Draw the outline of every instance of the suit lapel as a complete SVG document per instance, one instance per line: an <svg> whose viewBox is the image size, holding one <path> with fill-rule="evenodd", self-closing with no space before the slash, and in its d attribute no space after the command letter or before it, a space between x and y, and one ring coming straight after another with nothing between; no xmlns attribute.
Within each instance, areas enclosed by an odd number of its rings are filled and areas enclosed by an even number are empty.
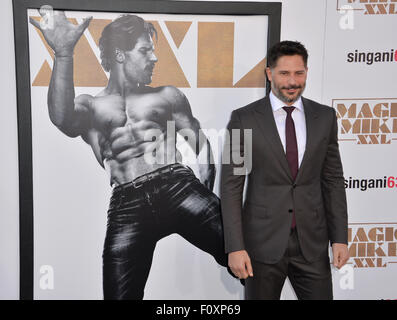
<svg viewBox="0 0 397 320"><path fill-rule="evenodd" d="M298 173L296 179L297 182L303 173L308 164L312 151L313 153L314 133L319 132L316 127L318 123L318 113L314 105L308 100L302 97L302 101L304 108L306 127L306 144L305 151Z"/></svg>
<svg viewBox="0 0 397 320"><path fill-rule="evenodd" d="M286 172L290 180L292 181L292 177L282 143L279 136L272 109L269 97L267 95L255 108L255 119L265 138L268 143L275 154L276 160L280 162L281 165Z"/></svg>

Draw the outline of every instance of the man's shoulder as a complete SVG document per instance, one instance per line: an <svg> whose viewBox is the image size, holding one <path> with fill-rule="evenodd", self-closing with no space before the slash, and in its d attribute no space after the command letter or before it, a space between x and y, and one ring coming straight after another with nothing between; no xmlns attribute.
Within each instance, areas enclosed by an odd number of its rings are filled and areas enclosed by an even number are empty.
<svg viewBox="0 0 397 320"><path fill-rule="evenodd" d="M181 90L174 86L170 85L160 86L156 87L148 86L142 86L137 92L142 96L146 96L146 95L150 96L154 99L159 99L163 102L163 106L168 106L174 110L184 110L189 104L187 99L185 95Z"/></svg>
<svg viewBox="0 0 397 320"><path fill-rule="evenodd" d="M165 86L153 87L149 86L145 86L143 90L148 93L158 93L166 95L173 95L171 94L183 95L182 91L176 87L171 85L167 85Z"/></svg>
<svg viewBox="0 0 397 320"><path fill-rule="evenodd" d="M331 113L335 110L333 108L329 106L304 97L302 97L302 101L304 106L308 105L312 107L317 111L327 113Z"/></svg>
<svg viewBox="0 0 397 320"><path fill-rule="evenodd" d="M183 104L187 102L187 98L186 97L182 91L176 87L169 85L165 86L155 87L146 87L147 93L153 93L157 94L163 98L168 101L173 105L182 103Z"/></svg>
<svg viewBox="0 0 397 320"><path fill-rule="evenodd" d="M232 111L234 113L241 115L247 114L259 107L263 105L264 105L266 97L263 97L263 98L256 100L244 106L238 108Z"/></svg>

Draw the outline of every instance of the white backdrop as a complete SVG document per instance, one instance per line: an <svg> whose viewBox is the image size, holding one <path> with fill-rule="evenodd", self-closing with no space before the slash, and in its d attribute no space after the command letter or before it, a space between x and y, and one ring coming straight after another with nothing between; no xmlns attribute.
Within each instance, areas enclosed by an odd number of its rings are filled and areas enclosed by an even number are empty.
<svg viewBox="0 0 397 320"><path fill-rule="evenodd" d="M0 295L0 299L19 299L19 234L18 173L17 117L14 46L12 7L11 1L1 1L0 8L4 15L0 22L1 37L4 44L3 48L0 52L0 66L3 76L0 81L0 94L2 98L2 115L0 118L0 142L4 147L0 161L1 174L0 185Z"/></svg>
<svg viewBox="0 0 397 320"><path fill-rule="evenodd" d="M395 186L396 178L397 140L397 128L394 120L397 116L397 104L392 107L397 101L397 83L395 78L397 73L397 58L393 57L394 62L370 62L372 53L381 52L390 52L397 49L395 36L393 30L397 30L397 14L380 14L384 8L392 8L396 5L391 1L366 4L352 4L354 11L338 12L333 4L328 6L327 10L322 102L342 111L344 104L347 108L356 105L356 111L351 116L340 114L339 127L340 148L344 167L344 176L348 183L347 193L349 220L351 232L350 240L351 258L348 265L354 269L354 284L353 289L342 290L336 285L335 296L342 299L397 299L396 279L397 273L397 260L395 247L397 240L397 219L395 205L397 188ZM365 53L367 62L349 62L349 54L357 51L359 53ZM389 180L390 187L378 183L378 187L371 187L371 180ZM354 187L352 180L358 180L362 187ZM349 1L338 1L340 8ZM349 129L349 123L356 124L356 129ZM391 143L382 144L382 140ZM339 26L341 20L344 27Z"/></svg>
<svg viewBox="0 0 397 320"><path fill-rule="evenodd" d="M396 50L394 32L397 27L397 21L391 1L368 4L352 3L356 10L343 13L339 10L348 0L284 0L283 5L281 39L300 40L309 50L309 76L305 96L337 108L339 103L349 107L356 102L359 110L368 103L361 115L357 110L356 118L372 119L369 125L363 122L361 132L340 133L340 145L346 180L356 180L362 184L366 180L386 178L391 186L395 180L388 177L396 177L393 162L397 155L393 119L396 115L391 111L397 90L395 78L397 62L352 63L347 61L349 53L362 52L366 54ZM350 245L352 257L344 275L333 270L335 299L395 299L397 295L395 283L397 272L395 248L397 220L392 202L397 188L373 187L363 191L359 188L347 188L351 237ZM18 192L15 81L11 0L1 2L1 8L7 18L2 20L2 31L6 36L1 62L4 75L0 88L3 99L5 114L0 119L1 138L6 151L0 160L4 178L0 180L0 222L1 247L0 298L18 299ZM109 197L107 193L94 194L90 184L80 175L72 171L71 181L79 181L79 191L95 201L89 201L95 216L88 212L80 212L81 217L75 215L79 207L77 203L63 226L41 236L41 241L46 242L50 251L58 253L60 269L65 267L69 270L68 277L55 273L55 288L60 287L74 275L78 276L99 263L101 246L97 241L103 234L104 222L97 218ZM191 278L188 283L176 285L172 296L164 296L148 283L147 290L153 298L194 298L210 299L214 298L237 299L242 297L241 287L215 267L207 269L206 257L198 255L192 246L187 245L177 250L183 250L190 262L199 256L200 261L194 263L197 278ZM79 245L84 247L97 246L97 252L89 251L89 256L80 256L77 262L67 260L65 254L74 250L73 246L55 247L50 240L55 234L73 237L68 230L69 225L76 225L82 217L92 222L92 230L98 230L97 234L87 238ZM382 102L383 117L381 124L386 123L391 132L385 135L390 144L379 144L365 145L356 143L361 135L368 141L373 141L366 130L374 130L373 135L385 133L376 130L374 107ZM86 283L80 281L76 286L85 290L72 298L100 298L101 282L86 279ZM84 155L91 164L94 160L86 146L82 145L78 157L70 159L67 165L72 168L80 164ZM105 185L107 181L99 166L90 165L92 172L84 173L98 180L94 183ZM35 275L36 298L51 298L51 292L36 292L40 275L36 264ZM160 275L161 265L155 261L162 258L156 256L153 265L151 279L155 284L160 281L154 274ZM202 276L209 280L216 278L217 296L211 295L211 288L201 282ZM288 281L282 293L282 299L295 299ZM187 263L178 257L171 258L172 264L165 267ZM35 257L40 264L50 264L43 255ZM57 217L53 216L42 223L51 225ZM81 224L79 232L84 233L86 226ZM191 271L179 268L184 275ZM180 239L170 239L170 243L176 242ZM75 149L77 143L70 139ZM346 119L353 123L356 119ZM158 247L157 252L165 251ZM175 278L166 281L175 282Z"/></svg>

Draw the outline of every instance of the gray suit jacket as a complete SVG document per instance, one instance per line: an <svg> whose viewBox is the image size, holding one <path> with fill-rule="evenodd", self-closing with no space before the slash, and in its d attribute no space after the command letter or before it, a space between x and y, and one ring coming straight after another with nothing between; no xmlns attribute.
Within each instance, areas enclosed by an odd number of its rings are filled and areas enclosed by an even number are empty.
<svg viewBox="0 0 397 320"><path fill-rule="evenodd" d="M347 244L347 211L343 172L339 151L337 136L337 121L334 109L302 97L306 121L307 137L305 153L295 181L292 179L286 156L278 133L269 98L265 97L246 106L233 111L227 127L232 138L232 129L240 129L240 139L231 139L225 145L223 159L227 156L231 159L230 164L222 164L221 183L221 203L224 228L226 253L245 249L253 260L265 263L276 263L281 259L287 247L292 219L292 210L295 210L297 232L302 252L306 260L310 262L328 254L328 241ZM241 166L232 159L238 153L252 160L252 170L245 175L235 175L233 170ZM252 153L243 142L243 129L252 129ZM246 198L243 204L243 189L246 182Z"/></svg>

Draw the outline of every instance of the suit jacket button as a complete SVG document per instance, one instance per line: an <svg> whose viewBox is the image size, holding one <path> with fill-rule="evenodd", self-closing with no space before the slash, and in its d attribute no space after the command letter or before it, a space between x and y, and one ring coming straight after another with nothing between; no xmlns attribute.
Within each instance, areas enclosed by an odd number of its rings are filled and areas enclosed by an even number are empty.
<svg viewBox="0 0 397 320"><path fill-rule="evenodd" d="M293 186L293 188L296 188L297 186L298 185L294 183Z"/></svg>
<svg viewBox="0 0 397 320"><path fill-rule="evenodd" d="M289 209L288 212L291 213L293 212L293 209Z"/></svg>

